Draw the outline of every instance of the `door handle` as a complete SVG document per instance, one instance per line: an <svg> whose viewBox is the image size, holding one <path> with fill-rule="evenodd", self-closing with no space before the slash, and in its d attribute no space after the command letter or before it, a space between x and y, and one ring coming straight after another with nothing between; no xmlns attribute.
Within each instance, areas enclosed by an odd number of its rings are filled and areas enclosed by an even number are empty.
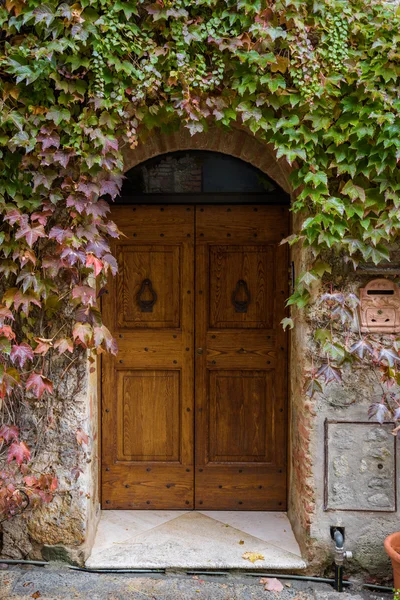
<svg viewBox="0 0 400 600"><path fill-rule="evenodd" d="M236 313L247 313L248 307L251 301L251 295L247 285L246 281L241 279L237 282L235 290L232 293L231 299ZM244 299L239 300L239 296L244 296Z"/></svg>
<svg viewBox="0 0 400 600"><path fill-rule="evenodd" d="M153 307L157 300L157 294L153 288L152 282L149 278L145 278L142 282L140 289L136 296L137 302L141 312L153 312Z"/></svg>

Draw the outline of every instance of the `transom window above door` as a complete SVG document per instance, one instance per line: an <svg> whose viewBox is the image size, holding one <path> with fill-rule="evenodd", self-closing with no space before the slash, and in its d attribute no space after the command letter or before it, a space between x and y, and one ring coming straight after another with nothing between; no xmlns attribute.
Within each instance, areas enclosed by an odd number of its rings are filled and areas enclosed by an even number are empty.
<svg viewBox="0 0 400 600"><path fill-rule="evenodd" d="M116 204L128 204L140 202L140 197L146 203L216 202L220 203L236 201L242 204L250 202L278 204L289 204L289 196L271 179L261 171L243 160L217 152L192 150L164 154L148 160L134 167L126 173L120 196L116 199Z"/></svg>

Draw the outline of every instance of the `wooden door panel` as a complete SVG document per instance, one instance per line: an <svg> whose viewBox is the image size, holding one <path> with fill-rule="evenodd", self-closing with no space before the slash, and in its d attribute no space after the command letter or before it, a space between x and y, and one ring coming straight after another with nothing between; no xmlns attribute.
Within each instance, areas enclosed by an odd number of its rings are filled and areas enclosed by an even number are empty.
<svg viewBox="0 0 400 600"><path fill-rule="evenodd" d="M217 246L209 245L209 274L210 278L209 323L210 328L271 328L273 323L274 283L274 277L267 274L274 270L272 245L266 246L255 245L249 246Z"/></svg>
<svg viewBox="0 0 400 600"><path fill-rule="evenodd" d="M280 511L286 510L286 500L287 476L284 467L275 472L261 466L257 466L256 476L254 468L244 465L228 469L221 467L210 467L206 470L200 466L196 470L196 494L195 507L199 510L211 510Z"/></svg>
<svg viewBox="0 0 400 600"><path fill-rule="evenodd" d="M179 273L181 260L179 246L170 246L156 245L148 246L124 244L118 247L117 261L120 266L117 294L120 301L121 310L117 316L117 323L119 328L179 328L180 306L180 296ZM140 301L148 302L147 311L141 310ZM155 305L150 306L153 300Z"/></svg>
<svg viewBox="0 0 400 600"><path fill-rule="evenodd" d="M119 349L117 357L105 355L103 359L102 378L102 508L173 509L193 508L193 449L194 439L193 383L194 245L194 212L192 207L180 206L137 206L112 208L112 217L126 237L114 242L114 251L118 261L119 273L109 284L108 294L104 296L103 309L105 321L117 338ZM151 280L152 290L146 284L141 295L140 291L145 280Z"/></svg>
<svg viewBox="0 0 400 600"><path fill-rule="evenodd" d="M273 414L273 375L271 371L209 371L210 448L208 460L210 464L214 463L273 462L274 445Z"/></svg>
<svg viewBox="0 0 400 600"><path fill-rule="evenodd" d="M286 415L287 385L286 381L287 337L279 323L285 315L284 303L288 292L287 249L278 243L288 232L288 213L286 208L265 206L205 206L197 209L196 218L196 357L196 457L195 506L202 509L227 510L284 510L286 506Z"/></svg>
<svg viewBox="0 0 400 600"><path fill-rule="evenodd" d="M245 337L239 339L237 331L217 330L208 331L206 337L206 345L207 351L206 356L207 368L213 369L213 364L218 364L220 368L256 368L263 369L267 365L271 368L276 368L276 339L273 329L263 330L255 330L249 331L247 328Z"/></svg>
<svg viewBox="0 0 400 600"><path fill-rule="evenodd" d="M181 412L180 393L180 371L130 371L117 371L117 418L119 435L117 461L145 461L180 462L180 416Z"/></svg>

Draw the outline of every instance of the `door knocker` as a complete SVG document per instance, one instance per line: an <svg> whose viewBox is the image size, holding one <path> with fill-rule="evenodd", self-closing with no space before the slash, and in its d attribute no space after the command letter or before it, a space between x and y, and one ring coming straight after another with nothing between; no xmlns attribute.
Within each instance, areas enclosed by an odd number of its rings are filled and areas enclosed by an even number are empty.
<svg viewBox="0 0 400 600"><path fill-rule="evenodd" d="M246 313L251 300L251 296L246 282L243 280L238 280L236 287L232 294L232 303L235 309L235 312L240 313ZM244 296L245 300L238 300L238 296Z"/></svg>
<svg viewBox="0 0 400 600"><path fill-rule="evenodd" d="M157 300L157 294L152 287L152 283L150 279L145 278L142 283L139 291L137 295L137 302L141 312L153 312L153 307ZM147 299L142 298L146 295ZM150 299L148 298L150 294Z"/></svg>

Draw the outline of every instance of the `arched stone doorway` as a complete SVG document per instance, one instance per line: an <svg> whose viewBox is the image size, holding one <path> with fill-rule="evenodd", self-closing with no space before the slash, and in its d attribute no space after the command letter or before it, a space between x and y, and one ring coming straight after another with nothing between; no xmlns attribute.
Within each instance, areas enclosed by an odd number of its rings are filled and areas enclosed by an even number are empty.
<svg viewBox="0 0 400 600"><path fill-rule="evenodd" d="M292 194L289 179L291 168L285 160L277 160L271 147L240 128L227 132L214 128L206 133L190 136L189 132L183 130L170 134L158 134L150 136L134 149L124 149L125 172L153 158L173 152L192 151L203 151L216 152L235 157L252 165L264 173L279 185L287 194ZM288 418L285 422L285 448L288 448L288 469L286 481L289 485L289 492L284 502L276 497L276 506L263 504L252 507L256 510L279 510L288 509L293 528L304 551L306 535L310 527L310 493L299 495L298 490L304 490L305 483L310 474L310 462L299 463L294 470L292 467L292 455L301 445L302 451L307 441L303 435L299 436L297 429L290 426L291 403L288 401ZM302 395L300 391L301 380L300 375L303 362L300 348L295 341L296 354L290 374L291 383L288 387L286 398L295 389L298 393L296 401L296 415L302 412ZM143 346L145 357L149 357L149 346L145 340L140 339L138 343ZM242 500L235 498L239 511ZM287 265L282 263L286 281ZM304 420L304 428L308 428L311 423ZM301 260L302 255L292 257L296 261ZM170 482L165 481L166 488L171 489ZM157 237L163 233L154 228ZM124 365L124 356L117 359ZM194 339L189 339L190 344L187 349L193 345ZM129 490L130 482L126 482L125 489ZM143 497L143 501L149 504L150 500ZM245 350L242 343L238 351ZM220 507L233 509L233 505ZM112 386L119 386L118 382L114 382ZM107 508L105 496L103 506ZM135 235L132 229L128 235ZM275 326L281 330L278 321ZM147 243L157 240L148 239ZM263 224L261 220L256 226ZM288 289L284 293L287 298ZM194 507L191 503L187 508ZM188 503L188 497L183 501ZM285 232L278 234L282 237ZM143 504L142 508L149 508ZM191 468L185 466L185 470Z"/></svg>

